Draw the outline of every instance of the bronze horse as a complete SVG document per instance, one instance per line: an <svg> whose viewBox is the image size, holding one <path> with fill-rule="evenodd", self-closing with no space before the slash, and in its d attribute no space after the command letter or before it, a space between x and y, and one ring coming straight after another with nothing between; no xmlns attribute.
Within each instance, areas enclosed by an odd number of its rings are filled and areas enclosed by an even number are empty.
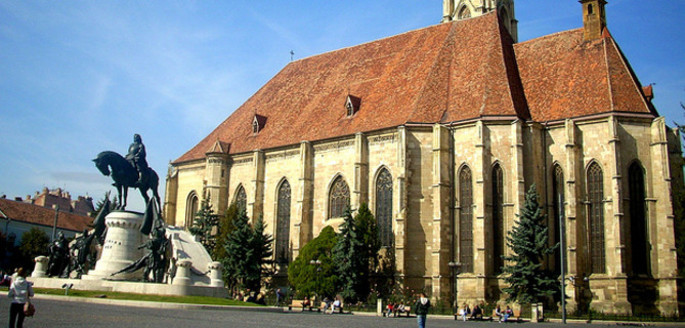
<svg viewBox="0 0 685 328"><path fill-rule="evenodd" d="M135 186L138 179L138 173L135 167L122 156L115 152L111 151L103 151L93 161L102 174L106 176L111 176L114 182L113 186L117 188L118 195L119 209L124 210L127 204L128 187L138 188L147 205L150 200L147 191L151 189L159 209L160 207L160 198L157 190L159 183L159 178L156 172L152 168L147 168L147 172L143 175L142 186Z"/></svg>

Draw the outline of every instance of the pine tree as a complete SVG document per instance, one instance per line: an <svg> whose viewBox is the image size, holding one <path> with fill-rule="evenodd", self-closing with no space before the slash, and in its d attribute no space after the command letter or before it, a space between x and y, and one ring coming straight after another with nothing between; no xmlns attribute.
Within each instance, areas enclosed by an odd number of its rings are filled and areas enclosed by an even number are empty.
<svg viewBox="0 0 685 328"><path fill-rule="evenodd" d="M247 288L248 273L251 259L253 258L253 251L250 246L253 234L252 230L248 222L248 217L243 209L233 222L235 228L228 237L225 247L226 257L218 260L224 265L224 275L225 281L229 287Z"/></svg>
<svg viewBox="0 0 685 328"><path fill-rule="evenodd" d="M199 237L199 241L209 253L214 250L216 242L216 235L214 234L214 230L218 223L218 215L215 214L208 199L202 199L201 207L195 215L194 222L190 229L190 233Z"/></svg>
<svg viewBox="0 0 685 328"><path fill-rule="evenodd" d="M249 266L247 272L247 287L253 290L259 290L263 278L272 274L272 263L271 258L273 254L272 249L273 237L265 232L266 225L260 216L256 221L252 232L252 236L249 244L252 252L252 257L249 262Z"/></svg>
<svg viewBox="0 0 685 328"><path fill-rule="evenodd" d="M374 231L374 228L368 226L369 214L373 224L373 216L368 213L363 213L363 218L357 215L357 219L353 218L349 209L347 209L344 216L344 221L340 227L340 235L336 244L333 250L333 258L336 265L340 280L341 290L341 294L346 302L353 303L367 298L370 290L370 281L369 274L370 270L371 252L371 248L376 247L365 244L365 238L368 238L371 245L376 244L373 240L373 236L368 235L369 231Z"/></svg>
<svg viewBox="0 0 685 328"><path fill-rule="evenodd" d="M502 290L509 295L508 300L522 303L534 303L540 301L545 297L559 292L558 284L551 271L543 269L543 261L546 255L552 254L559 244L549 247L548 242L548 228L545 224L545 217L538 202L538 196L534 184L526 194L526 198L518 221L507 236L507 244L514 253L510 256L503 256L504 260L509 262L503 268L503 273L508 274L505 279L510 286Z"/></svg>

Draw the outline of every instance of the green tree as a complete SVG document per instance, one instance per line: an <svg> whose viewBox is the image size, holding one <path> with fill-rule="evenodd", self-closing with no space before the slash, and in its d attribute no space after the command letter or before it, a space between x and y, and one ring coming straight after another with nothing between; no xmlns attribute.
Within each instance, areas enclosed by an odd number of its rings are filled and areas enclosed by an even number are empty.
<svg viewBox="0 0 685 328"><path fill-rule="evenodd" d="M333 297L336 292L338 284L338 274L332 256L332 249L336 245L338 237L332 227L328 226L322 230L318 236L306 244L300 251L297 257L288 267L288 278L291 285L296 291L298 299L307 296L318 295L319 298L326 297ZM319 264L312 264L312 261L318 261Z"/></svg>
<svg viewBox="0 0 685 328"><path fill-rule="evenodd" d="M214 212L208 199L203 199L200 208L195 216L193 225L189 229L190 233L198 237L199 241L209 253L214 250L216 242L216 236L214 232L217 226L219 220L217 215Z"/></svg>
<svg viewBox="0 0 685 328"><path fill-rule="evenodd" d="M261 216L256 220L250 241L251 252L252 256L250 260L247 275L247 287L253 290L259 290L264 277L272 275L273 271L271 258L273 254L272 249L273 237L265 232L266 226Z"/></svg>
<svg viewBox="0 0 685 328"><path fill-rule="evenodd" d="M559 286L551 271L543 269L543 261L546 255L552 254L559 244L549 247L548 242L548 228L545 224L545 217L538 201L538 195L533 184L526 195L519 219L507 236L507 244L514 253L510 256L503 256L504 260L509 262L503 268L503 272L507 274L505 279L510 286L502 290L509 295L508 300L523 303L532 303L540 301L544 298L559 292Z"/></svg>
<svg viewBox="0 0 685 328"><path fill-rule="evenodd" d="M344 221L340 227L340 234L337 242L333 249L333 259L336 264L340 280L341 294L347 303L352 303L367 299L370 290L369 265L370 260L368 256L369 252L365 244L363 244L366 231L361 231L348 208L345 212L344 217Z"/></svg>
<svg viewBox="0 0 685 328"><path fill-rule="evenodd" d="M34 263L34 258L40 255L48 255L48 248L50 240L47 234L41 230L34 227L22 235L22 239L19 246L19 251L22 257L22 266L26 269L30 271L33 269Z"/></svg>
<svg viewBox="0 0 685 328"><path fill-rule="evenodd" d="M243 289L248 288L254 290L259 290L263 279L271 273L271 265L272 247L273 237L265 232L266 226L261 218L257 219L253 229L249 223L249 219L244 210L240 210L238 215L233 221L234 228L228 236L225 245L225 256L219 260L223 265L225 270L224 275L225 281L229 287L237 287Z"/></svg>
<svg viewBox="0 0 685 328"><path fill-rule="evenodd" d="M226 242L225 247L226 256L218 261L223 263L225 281L229 287L246 288L248 273L249 262L252 257L252 251L250 245L252 237L252 230L248 222L248 217L244 210L241 210L233 222L234 229L229 235Z"/></svg>
<svg viewBox="0 0 685 328"><path fill-rule="evenodd" d="M221 218L218 225L218 232L216 238L216 244L212 254L213 259L218 260L226 257L227 253L225 247L229 236L235 228L234 224L234 220L239 216L238 208L236 204L232 203L228 208L225 213Z"/></svg>

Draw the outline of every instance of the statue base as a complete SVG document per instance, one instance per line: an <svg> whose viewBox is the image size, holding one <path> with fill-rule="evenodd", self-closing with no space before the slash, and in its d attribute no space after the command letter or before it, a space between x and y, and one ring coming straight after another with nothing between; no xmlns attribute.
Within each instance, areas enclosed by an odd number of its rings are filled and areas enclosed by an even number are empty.
<svg viewBox="0 0 685 328"><path fill-rule="evenodd" d="M144 219L143 214L135 212L121 211L117 211L109 214L105 219L107 230L101 255L96 264L93 270L90 270L87 275L82 276L82 280L138 280L142 279L142 270L132 273L122 273L113 275L139 259L144 255L144 250L137 248L145 242L146 236L140 233L140 229Z"/></svg>

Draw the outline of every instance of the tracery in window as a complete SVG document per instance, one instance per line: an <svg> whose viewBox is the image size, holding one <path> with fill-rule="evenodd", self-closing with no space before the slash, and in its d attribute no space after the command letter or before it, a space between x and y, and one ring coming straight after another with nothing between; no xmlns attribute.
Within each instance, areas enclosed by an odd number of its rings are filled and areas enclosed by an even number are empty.
<svg viewBox="0 0 685 328"><path fill-rule="evenodd" d="M291 203L291 189L287 180L284 180L281 184L278 190L277 217L276 242L275 248L276 260L278 264L288 264L290 259L289 252L290 215Z"/></svg>
<svg viewBox="0 0 685 328"><path fill-rule="evenodd" d="M562 235L564 220L564 208L565 198L564 189L563 170L558 164L553 167L552 186L553 190L552 191L553 196L552 200L553 206L553 213L552 222L550 222L550 226L555 227L552 232L553 235L551 239L555 245L559 243L560 246L556 248L554 255L554 271L555 275L561 275L561 253L565 244L565 236Z"/></svg>
<svg viewBox="0 0 685 328"><path fill-rule="evenodd" d="M350 202L350 193L349 188L347 184L341 176L337 176L332 184L331 189L329 195L329 218L343 217L345 209L349 208Z"/></svg>
<svg viewBox="0 0 685 328"><path fill-rule="evenodd" d="M492 171L492 211L493 250L494 266L493 268L496 275L502 272L502 267L504 264L502 257L505 253L505 247L506 245L504 235L505 228L503 214L503 172L499 164L496 164Z"/></svg>
<svg viewBox="0 0 685 328"><path fill-rule="evenodd" d="M393 189L392 176L386 168L383 168L378 175L376 181L376 215L379 237L382 247L391 247L393 243L393 239L394 235L392 229L392 197Z"/></svg>
<svg viewBox="0 0 685 328"><path fill-rule="evenodd" d="M588 204L589 219L590 273L605 273L605 244L604 233L603 174L601 167L595 161L588 167L587 176L589 206Z"/></svg>
<svg viewBox="0 0 685 328"><path fill-rule="evenodd" d="M461 262L461 272L468 273L473 272L473 213L472 209L473 205L472 184L472 177L471 170L466 166L461 169L459 176L459 202L460 207L459 224L459 262Z"/></svg>
<svg viewBox="0 0 685 328"><path fill-rule="evenodd" d="M238 211L246 211L247 209L247 198L246 193L244 188L241 184L236 191L234 199L234 203L235 203L238 209Z"/></svg>

